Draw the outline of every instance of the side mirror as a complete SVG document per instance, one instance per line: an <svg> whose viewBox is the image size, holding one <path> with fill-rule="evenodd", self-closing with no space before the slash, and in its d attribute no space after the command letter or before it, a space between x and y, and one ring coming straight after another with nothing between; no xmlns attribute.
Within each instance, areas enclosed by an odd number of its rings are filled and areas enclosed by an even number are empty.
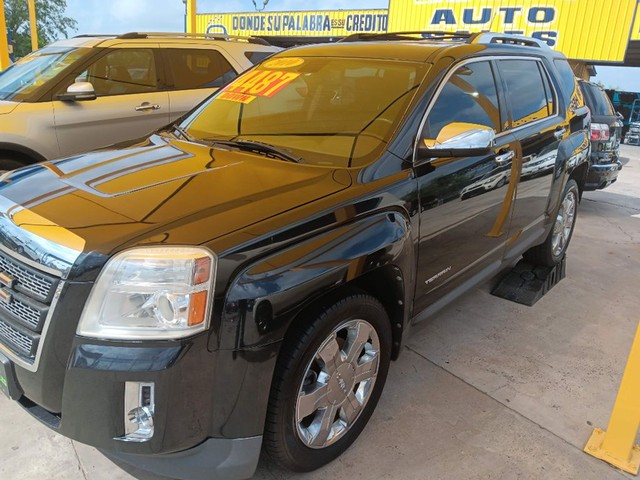
<svg viewBox="0 0 640 480"><path fill-rule="evenodd" d="M418 151L419 158L461 157L487 155L491 152L495 145L495 131L491 128L476 124L457 122L444 126L435 140L424 139L424 145L419 146Z"/></svg>
<svg viewBox="0 0 640 480"><path fill-rule="evenodd" d="M88 101L95 100L97 97L94 87L90 82L76 82L69 86L66 92L57 96L58 100L74 102L75 101Z"/></svg>

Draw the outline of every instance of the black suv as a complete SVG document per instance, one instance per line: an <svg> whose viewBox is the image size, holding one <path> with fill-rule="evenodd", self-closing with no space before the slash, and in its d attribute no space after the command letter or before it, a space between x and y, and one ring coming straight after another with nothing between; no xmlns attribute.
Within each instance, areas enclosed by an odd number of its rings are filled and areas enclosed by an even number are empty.
<svg viewBox="0 0 640 480"><path fill-rule="evenodd" d="M344 452L365 427L381 395L391 360L397 358L411 328L473 286L526 257L549 266L561 262L570 240L588 169L589 114L565 57L535 40L492 34L395 34L351 36L341 43L297 48L277 54L231 82L177 123L146 138L92 153L24 168L0 177L0 333L1 387L35 417L65 436L95 446L126 462L176 478L246 478L253 474L262 447L286 467L302 472L318 468Z"/></svg>
<svg viewBox="0 0 640 480"><path fill-rule="evenodd" d="M583 93L586 105L590 108L592 121L590 133L591 137L591 152L590 159L591 165L585 186L585 190L592 190L603 189L615 182L622 167L619 154L619 149L622 138L623 123L620 116L615 110L605 91L598 85L594 83L580 80L579 84Z"/></svg>

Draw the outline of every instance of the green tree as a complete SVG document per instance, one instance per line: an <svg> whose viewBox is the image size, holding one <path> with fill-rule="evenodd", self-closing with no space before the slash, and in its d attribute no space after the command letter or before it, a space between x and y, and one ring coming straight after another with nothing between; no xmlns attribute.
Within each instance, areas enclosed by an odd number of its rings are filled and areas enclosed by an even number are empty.
<svg viewBox="0 0 640 480"><path fill-rule="evenodd" d="M39 43L41 47L63 36L67 38L70 32L75 31L77 24L75 20L65 15L66 7L66 0L36 0L36 6ZM5 0L5 12L8 31L12 33L14 44L14 52L17 59L31 52L31 41L28 2L27 0Z"/></svg>

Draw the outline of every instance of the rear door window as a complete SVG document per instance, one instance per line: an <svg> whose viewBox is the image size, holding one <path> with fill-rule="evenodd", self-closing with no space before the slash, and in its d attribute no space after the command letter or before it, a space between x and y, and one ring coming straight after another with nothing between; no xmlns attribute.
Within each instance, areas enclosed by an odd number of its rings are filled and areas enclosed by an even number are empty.
<svg viewBox="0 0 640 480"><path fill-rule="evenodd" d="M546 118L552 114L547 96L547 90L537 60L515 60L499 60L499 65L506 88L508 100L511 112L511 126L514 128Z"/></svg>
<svg viewBox="0 0 640 480"><path fill-rule="evenodd" d="M539 71L543 79L547 102L549 115L556 114L556 98L555 93L552 87L550 79L547 72L541 63L538 62Z"/></svg>
<svg viewBox="0 0 640 480"><path fill-rule="evenodd" d="M215 50L183 49L168 49L167 54L167 62L169 71L173 78L172 90L184 90L208 88L218 88L238 76L235 70L221 53Z"/></svg>

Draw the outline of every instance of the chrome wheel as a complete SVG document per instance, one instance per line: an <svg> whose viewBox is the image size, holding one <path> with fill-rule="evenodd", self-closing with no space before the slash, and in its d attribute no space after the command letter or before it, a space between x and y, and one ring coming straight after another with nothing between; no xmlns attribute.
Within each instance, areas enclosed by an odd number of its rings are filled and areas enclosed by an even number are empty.
<svg viewBox="0 0 640 480"><path fill-rule="evenodd" d="M295 429L300 439L308 448L320 449L329 446L344 436L355 423L366 405L369 399L378 374L380 347L380 342L375 328L365 320L349 320L337 326L318 348L306 369L298 392L295 410Z"/></svg>
<svg viewBox="0 0 640 480"><path fill-rule="evenodd" d="M577 207L577 197L575 191L569 190L564 198L559 210L553 229L552 241L551 242L552 252L555 257L560 257L564 252L569 241L575 220Z"/></svg>

